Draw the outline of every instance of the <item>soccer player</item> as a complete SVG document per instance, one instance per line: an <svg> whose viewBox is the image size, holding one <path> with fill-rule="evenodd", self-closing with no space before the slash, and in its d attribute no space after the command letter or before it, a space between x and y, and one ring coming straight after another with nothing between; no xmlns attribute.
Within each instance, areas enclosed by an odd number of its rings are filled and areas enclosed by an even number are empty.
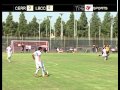
<svg viewBox="0 0 120 90"><path fill-rule="evenodd" d="M109 55L110 48L109 45L106 45L106 50L108 57Z"/></svg>
<svg viewBox="0 0 120 90"><path fill-rule="evenodd" d="M102 55L104 58L104 60L107 60L108 58L107 52L105 46L102 51Z"/></svg>
<svg viewBox="0 0 120 90"><path fill-rule="evenodd" d="M48 72L45 71L44 63L43 63L41 59L41 56L42 52L41 54L42 48L43 47L38 47L38 50L33 53L32 56L35 61L36 66L36 70L35 75L36 77L39 70L40 68L42 71L42 76L45 77L43 76L48 76Z"/></svg>
<svg viewBox="0 0 120 90"><path fill-rule="evenodd" d="M12 49L10 44L6 49L7 54L7 58L8 62L11 62L12 53Z"/></svg>

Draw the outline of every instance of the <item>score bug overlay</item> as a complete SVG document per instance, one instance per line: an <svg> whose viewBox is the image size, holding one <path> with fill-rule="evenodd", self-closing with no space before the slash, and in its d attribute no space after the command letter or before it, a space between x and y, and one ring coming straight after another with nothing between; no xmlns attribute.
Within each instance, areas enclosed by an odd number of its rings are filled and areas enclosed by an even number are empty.
<svg viewBox="0 0 120 90"><path fill-rule="evenodd" d="M27 11L33 11L33 5L27 5Z"/></svg>
<svg viewBox="0 0 120 90"><path fill-rule="evenodd" d="M53 5L46 5L46 11L53 11Z"/></svg>

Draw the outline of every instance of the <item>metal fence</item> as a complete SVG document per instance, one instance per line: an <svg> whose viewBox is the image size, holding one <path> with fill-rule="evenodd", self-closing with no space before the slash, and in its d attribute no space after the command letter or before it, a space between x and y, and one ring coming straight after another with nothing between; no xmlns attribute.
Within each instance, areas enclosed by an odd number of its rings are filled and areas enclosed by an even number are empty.
<svg viewBox="0 0 120 90"><path fill-rule="evenodd" d="M118 45L118 38L113 38L111 41L110 38L102 38L100 39L96 38L92 38L89 40L88 38L84 38L80 37L72 38L63 37L62 41L61 38L58 37L52 38L41 37L40 40L47 41L49 42L49 45L50 51L55 51L57 47L61 48L66 51L67 50L71 47L75 48L79 51L84 51L88 50L90 51L92 50L92 46L95 45L98 47L103 47L104 44L108 44L112 47L117 47ZM2 36L2 50L5 51L5 49L11 42L11 40L39 40L39 37L14 37L8 36L10 37L6 36Z"/></svg>

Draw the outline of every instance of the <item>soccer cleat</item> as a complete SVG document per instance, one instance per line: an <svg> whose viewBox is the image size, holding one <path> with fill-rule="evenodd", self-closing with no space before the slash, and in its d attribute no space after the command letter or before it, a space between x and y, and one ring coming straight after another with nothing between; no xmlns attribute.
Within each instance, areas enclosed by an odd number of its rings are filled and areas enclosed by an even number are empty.
<svg viewBox="0 0 120 90"><path fill-rule="evenodd" d="M105 61L108 59L104 58Z"/></svg>
<svg viewBox="0 0 120 90"><path fill-rule="evenodd" d="M46 75L43 77L48 77L50 75Z"/></svg>
<svg viewBox="0 0 120 90"><path fill-rule="evenodd" d="M34 74L34 77L42 77L42 75L40 75Z"/></svg>
<svg viewBox="0 0 120 90"><path fill-rule="evenodd" d="M48 71L47 72L46 70L45 75L48 75Z"/></svg>
<svg viewBox="0 0 120 90"><path fill-rule="evenodd" d="M42 75L38 75L38 77L42 77Z"/></svg>
<svg viewBox="0 0 120 90"><path fill-rule="evenodd" d="M48 72L49 71L45 72L44 76L43 74L42 77L48 77L49 75L48 76Z"/></svg>

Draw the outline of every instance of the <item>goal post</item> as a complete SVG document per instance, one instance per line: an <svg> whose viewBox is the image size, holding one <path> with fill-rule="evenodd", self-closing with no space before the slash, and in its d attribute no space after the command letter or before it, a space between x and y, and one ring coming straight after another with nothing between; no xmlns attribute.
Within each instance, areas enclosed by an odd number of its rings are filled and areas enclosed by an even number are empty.
<svg viewBox="0 0 120 90"><path fill-rule="evenodd" d="M47 41L41 41L27 40L11 40L11 44L13 51L13 53L17 52L21 52L22 48L22 45L24 45L24 52L27 46L30 46L31 47L31 51L35 51L36 48L40 47L45 48L48 52L49 50L49 42Z"/></svg>

